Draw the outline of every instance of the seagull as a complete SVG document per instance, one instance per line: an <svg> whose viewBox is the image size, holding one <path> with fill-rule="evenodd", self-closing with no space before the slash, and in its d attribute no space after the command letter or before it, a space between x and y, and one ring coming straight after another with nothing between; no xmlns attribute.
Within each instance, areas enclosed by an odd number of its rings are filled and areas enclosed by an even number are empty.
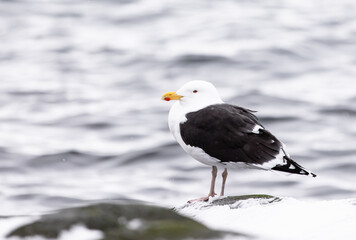
<svg viewBox="0 0 356 240"><path fill-rule="evenodd" d="M168 123L170 131L181 147L193 158L202 163L212 167L212 177L208 196L192 200L187 202L202 201L206 201L211 197L215 197L215 182L217 175L217 167L221 167L225 170L222 173L222 184L220 196L224 196L225 185L228 174L227 168L251 168L264 170L279 171L294 174L316 177L316 174L310 172L290 158L289 154L285 151L285 145L263 126L254 114L254 111L241 107L223 102L213 84L206 81L196 80L185 83L177 92L167 92L162 96L162 100L168 101L177 100L172 106L169 112Z"/></svg>

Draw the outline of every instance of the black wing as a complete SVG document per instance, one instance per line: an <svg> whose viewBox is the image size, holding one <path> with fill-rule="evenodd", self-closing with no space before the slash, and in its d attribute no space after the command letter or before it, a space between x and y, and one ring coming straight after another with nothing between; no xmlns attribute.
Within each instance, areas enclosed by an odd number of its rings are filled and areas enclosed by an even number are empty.
<svg viewBox="0 0 356 240"><path fill-rule="evenodd" d="M214 104L198 111L186 114L187 121L180 124L180 130L183 141L188 145L201 148L208 154L213 157L220 160L222 163L227 162L242 162L250 164L262 164L275 158L279 153L282 147L282 143L273 135L268 131L261 128L257 133L252 131L256 125L263 126L258 122L258 118L253 114L251 110L236 106L227 104Z"/></svg>

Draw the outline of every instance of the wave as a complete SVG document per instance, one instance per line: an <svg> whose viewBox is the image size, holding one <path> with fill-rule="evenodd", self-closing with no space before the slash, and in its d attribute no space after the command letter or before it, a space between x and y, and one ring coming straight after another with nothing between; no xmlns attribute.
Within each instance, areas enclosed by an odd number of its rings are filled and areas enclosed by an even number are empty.
<svg viewBox="0 0 356 240"><path fill-rule="evenodd" d="M339 106L339 107L328 108L324 108L320 110L320 113L330 115L343 115L355 117L356 115L356 110L346 107Z"/></svg>
<svg viewBox="0 0 356 240"><path fill-rule="evenodd" d="M92 154L75 151L66 151L59 153L42 155L29 160L27 163L29 167L38 169L39 168L45 168L64 169L76 167L92 166L93 164L114 158L110 155L106 156L100 156Z"/></svg>
<svg viewBox="0 0 356 240"><path fill-rule="evenodd" d="M183 65L200 64L219 63L231 63L234 61L230 58L224 57L225 56L213 55L191 54L185 54L187 55L183 55L176 58L173 62L176 63Z"/></svg>

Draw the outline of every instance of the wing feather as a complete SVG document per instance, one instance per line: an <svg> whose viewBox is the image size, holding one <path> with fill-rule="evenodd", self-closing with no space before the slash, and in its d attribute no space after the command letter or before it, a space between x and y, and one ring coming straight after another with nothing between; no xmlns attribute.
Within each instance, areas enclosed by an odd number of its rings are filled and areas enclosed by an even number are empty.
<svg viewBox="0 0 356 240"><path fill-rule="evenodd" d="M228 104L218 104L209 106L198 111L186 114L187 121L180 125L181 136L185 144L203 149L206 153L222 162L244 162L250 164L262 164L275 158L279 153L282 147L282 143L273 135L267 130L260 128L257 133L253 131L256 125L262 126L251 110Z"/></svg>

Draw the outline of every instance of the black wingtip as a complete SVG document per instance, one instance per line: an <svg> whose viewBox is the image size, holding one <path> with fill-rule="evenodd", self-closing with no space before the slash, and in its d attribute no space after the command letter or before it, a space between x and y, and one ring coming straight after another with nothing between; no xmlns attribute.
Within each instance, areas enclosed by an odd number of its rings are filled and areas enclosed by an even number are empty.
<svg viewBox="0 0 356 240"><path fill-rule="evenodd" d="M303 167L290 158L284 155L285 163L284 165L278 165L272 168L272 170L274 170L291 173L294 174L306 175L310 175L315 178L317 175L304 169L304 167Z"/></svg>
<svg viewBox="0 0 356 240"><path fill-rule="evenodd" d="M311 177L315 177L313 178L317 177L317 175L311 172L309 173L313 176Z"/></svg>

